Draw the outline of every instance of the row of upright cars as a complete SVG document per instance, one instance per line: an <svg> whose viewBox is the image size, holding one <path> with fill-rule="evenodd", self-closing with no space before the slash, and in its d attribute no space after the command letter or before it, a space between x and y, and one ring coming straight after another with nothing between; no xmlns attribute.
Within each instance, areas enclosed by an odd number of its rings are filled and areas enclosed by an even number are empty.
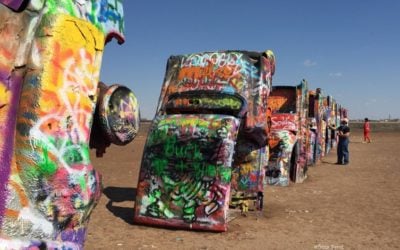
<svg viewBox="0 0 400 250"><path fill-rule="evenodd" d="M347 117L347 110L338 103L329 95L325 96L320 88L313 90L309 90L307 81L303 79L298 86L273 86L273 89L268 99L268 107L272 110L271 119L271 132L269 138L270 155L266 174L268 184L285 186L289 185L289 182L300 183L306 179L308 166L314 165L317 163L336 146L336 135L335 130L340 124L340 120Z"/></svg>
<svg viewBox="0 0 400 250"><path fill-rule="evenodd" d="M136 223L197 230L226 231L229 206L243 205L248 201L254 201L256 209L262 209L264 184L288 186L290 182L299 183L306 179L308 166L316 164L334 145L335 137L331 130L338 124L341 117L347 117L347 112L332 97L323 95L321 89L309 90L307 80L302 80L298 86L272 86L272 78L275 72L275 57L273 51L256 52L250 51L231 50L171 56L168 60L165 76L155 117L152 123L145 146L139 175L134 218Z"/></svg>
<svg viewBox="0 0 400 250"><path fill-rule="evenodd" d="M125 86L117 84L108 86L99 81L102 54L106 43L113 37L120 43L124 43L124 18L122 0L86 1L65 0L61 1L0 0L0 69L0 185L0 249L83 249L90 215L101 195L101 178L91 162L89 150L94 147L99 157L110 144L124 145L133 140L139 128L139 105L133 92ZM202 230L223 231L227 229L228 207L249 200L256 201L258 209L262 208L264 183L287 185L290 179L298 183L305 179L308 163L315 162L330 148L326 126L335 107L333 99L323 97L321 91L316 91L314 101L306 103L314 95L307 90L305 81L297 87L272 87L272 80L275 70L275 56L271 51L255 52L237 50L199 53L170 57L155 117L145 145L138 184L134 218L137 223ZM315 126L310 128L307 119L315 118Z"/></svg>

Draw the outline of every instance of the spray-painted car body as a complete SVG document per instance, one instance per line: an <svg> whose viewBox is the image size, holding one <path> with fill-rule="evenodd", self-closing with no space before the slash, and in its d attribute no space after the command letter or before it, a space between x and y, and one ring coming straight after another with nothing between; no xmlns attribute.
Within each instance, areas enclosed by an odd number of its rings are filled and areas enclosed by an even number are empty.
<svg viewBox="0 0 400 250"><path fill-rule="evenodd" d="M338 104L334 98L332 98L331 101L332 104L330 105L332 106L330 115L330 119L328 123L329 124L330 132L330 144L331 150L335 148L336 148L338 140L337 138L336 127L337 129L340 125L340 119L338 109L339 105Z"/></svg>
<svg viewBox="0 0 400 250"><path fill-rule="evenodd" d="M99 174L94 170L89 157L89 141L102 153L110 142L124 144L133 139L138 123L137 101L132 92L127 88L115 85L103 92L101 97L98 84L102 53L106 41L114 37L123 43L123 16L121 1L76 1L70 0L60 1L50 0L44 1L0 0L0 184L0 249L82 249L86 236L88 219L101 194ZM98 131L92 130L96 105L98 108ZM117 116L123 111L131 112L129 116ZM105 138L91 138L91 132ZM118 102L129 106L115 106Z"/></svg>
<svg viewBox="0 0 400 250"><path fill-rule="evenodd" d="M307 147L309 132L307 119L308 107L308 83L304 80L297 86L274 86L268 100L268 108L272 110L271 118L272 124L269 139L270 154L266 176L267 183L271 185L275 185L288 186L291 179L294 182L303 182L306 177L307 167Z"/></svg>
<svg viewBox="0 0 400 250"><path fill-rule="evenodd" d="M244 135L239 133L236 144L232 171L231 186L231 196L229 206L233 208L239 207L244 215L250 209L259 211L263 209L263 205L265 180L265 171L268 164L269 150L268 144L260 148L258 144L249 139Z"/></svg>
<svg viewBox="0 0 400 250"><path fill-rule="evenodd" d="M309 116L310 132L309 141L308 159L309 164L314 165L320 161L325 155L326 137L326 121L324 120L326 109L324 105L324 100L325 98L320 88L318 88L314 91L309 91Z"/></svg>
<svg viewBox="0 0 400 250"><path fill-rule="evenodd" d="M316 108L315 107L317 104L317 96L316 91L312 90L309 90L309 103L308 118L309 130L310 128L309 135L309 141L307 151L307 163L311 166L316 164L318 159L317 155L318 145L318 134L317 118L318 112L316 112Z"/></svg>
<svg viewBox="0 0 400 250"><path fill-rule="evenodd" d="M333 101L333 97L329 95L324 98L324 103L325 111L324 118L323 118L326 124L325 135L325 154L327 155L331 151L332 145L332 134L334 134L333 124L334 125L335 125L335 121L333 121L337 118L333 116L333 107L334 109Z"/></svg>
<svg viewBox="0 0 400 250"><path fill-rule="evenodd" d="M223 231L227 230L227 213L231 187L233 163L235 159L235 148L238 137L245 138L251 152L266 146L267 134L268 129L266 99L270 91L275 64L273 53L269 51L263 53L243 51L220 51L174 56L169 58L156 116L151 127L144 150L137 191L134 219L137 223L198 230ZM236 179L244 178L252 173L251 169Z"/></svg>
<svg viewBox="0 0 400 250"><path fill-rule="evenodd" d="M316 123L316 147L314 159L315 163L319 162L325 155L326 127L326 122L324 119L325 110L324 101L325 98L321 89L317 88L315 92L314 103L314 115Z"/></svg>

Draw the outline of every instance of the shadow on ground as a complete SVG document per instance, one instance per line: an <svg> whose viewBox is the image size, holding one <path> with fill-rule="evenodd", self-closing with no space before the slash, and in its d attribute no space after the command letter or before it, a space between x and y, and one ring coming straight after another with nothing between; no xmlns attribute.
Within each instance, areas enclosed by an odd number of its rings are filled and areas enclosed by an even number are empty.
<svg viewBox="0 0 400 250"><path fill-rule="evenodd" d="M337 165L335 160L334 162L331 161L321 160L321 163L325 164L336 165Z"/></svg>
<svg viewBox="0 0 400 250"><path fill-rule="evenodd" d="M106 204L106 208L117 217L121 218L123 220L127 223L133 225L134 209L133 207L123 207L114 205L114 203L119 203L128 201L132 201L134 202L136 198L136 188L114 187L106 187L103 191L104 195L109 199L108 203Z"/></svg>

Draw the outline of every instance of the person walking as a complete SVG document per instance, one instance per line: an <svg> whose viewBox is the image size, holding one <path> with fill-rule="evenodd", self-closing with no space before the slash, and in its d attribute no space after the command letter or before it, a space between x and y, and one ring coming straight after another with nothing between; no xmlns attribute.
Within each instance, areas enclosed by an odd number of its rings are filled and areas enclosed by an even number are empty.
<svg viewBox="0 0 400 250"><path fill-rule="evenodd" d="M364 120L364 127L363 125L364 133L364 139L363 143L371 143L370 136L369 138L370 130L370 125L369 120L370 119L366 118Z"/></svg>
<svg viewBox="0 0 400 250"><path fill-rule="evenodd" d="M341 121L341 124L337 130L338 130L338 137L337 156L337 160L336 164L345 165L349 164L349 147L348 149L349 143L350 129L348 126L348 119L344 117Z"/></svg>

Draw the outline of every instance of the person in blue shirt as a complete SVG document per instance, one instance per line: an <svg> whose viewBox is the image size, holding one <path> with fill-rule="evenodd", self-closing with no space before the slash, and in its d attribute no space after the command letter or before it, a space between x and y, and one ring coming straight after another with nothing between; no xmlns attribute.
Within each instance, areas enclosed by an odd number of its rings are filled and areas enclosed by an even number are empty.
<svg viewBox="0 0 400 250"><path fill-rule="evenodd" d="M337 130L338 132L338 137L337 156L337 160L336 164L345 165L349 164L349 147L348 149L349 143L350 129L348 126L348 120L349 119L345 118L341 120L341 124Z"/></svg>

